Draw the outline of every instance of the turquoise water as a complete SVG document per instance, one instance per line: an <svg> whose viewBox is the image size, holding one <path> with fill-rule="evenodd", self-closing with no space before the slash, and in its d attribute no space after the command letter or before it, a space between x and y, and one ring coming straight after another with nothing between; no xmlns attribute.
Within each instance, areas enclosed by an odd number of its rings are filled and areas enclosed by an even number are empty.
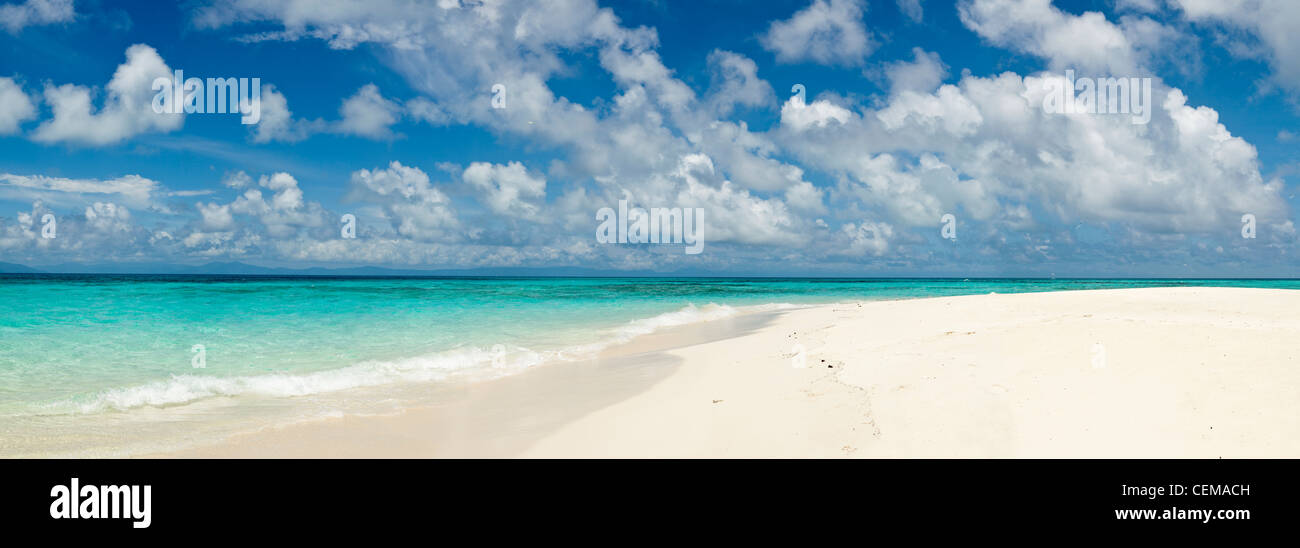
<svg viewBox="0 0 1300 548"><path fill-rule="evenodd" d="M1203 285L1300 289L1300 280L1262 280L766 279L531 278L506 279L56 275L0 275L0 421L7 417L117 413L134 409L176 406L208 399L240 396L293 397L413 381L453 381L503 375L550 360L582 357L606 345L660 328L740 313L753 306L1077 289ZM203 368L195 368L195 345L203 345Z"/></svg>

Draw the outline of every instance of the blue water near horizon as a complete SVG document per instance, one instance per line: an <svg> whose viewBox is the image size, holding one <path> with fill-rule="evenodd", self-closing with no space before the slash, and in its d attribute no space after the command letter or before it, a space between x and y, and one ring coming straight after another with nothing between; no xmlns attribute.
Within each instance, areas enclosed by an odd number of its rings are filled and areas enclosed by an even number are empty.
<svg viewBox="0 0 1300 548"><path fill-rule="evenodd" d="M140 408L176 406L212 398L245 396L292 397L411 381L451 381L499 376L552 360L575 358L655 329L724 317L764 306L1002 293L1139 287L1214 286L1300 289L1300 280L1178 279L847 278L546 278L0 274L0 417L110 413ZM195 345L203 345L204 368L194 368Z"/></svg>

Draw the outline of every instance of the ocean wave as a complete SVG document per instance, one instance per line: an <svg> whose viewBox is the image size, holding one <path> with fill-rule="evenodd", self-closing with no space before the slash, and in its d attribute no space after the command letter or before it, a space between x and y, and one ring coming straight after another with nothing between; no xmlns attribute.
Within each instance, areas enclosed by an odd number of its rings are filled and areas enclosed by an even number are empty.
<svg viewBox="0 0 1300 548"><path fill-rule="evenodd" d="M389 361L364 361L342 368L304 373L282 373L227 377L200 375L175 375L170 378L129 387L109 389L88 398L56 402L45 406L44 412L59 414L71 413L84 414L140 408L177 406L209 398L241 396L284 397L304 396L400 382L442 381L452 379L483 380L504 376L550 361L570 361L592 357L604 349L662 329L728 318L746 312L778 310L795 307L784 303L737 308L711 303L703 306L688 305L678 310L632 321L609 329L594 342L556 350L536 351L513 345L498 344L490 347L462 347L426 355Z"/></svg>
<svg viewBox="0 0 1300 548"><path fill-rule="evenodd" d="M639 336L649 334L661 329L686 325L706 321L710 321L732 317L740 313L737 309L730 306L710 303L702 307L697 307L692 304L675 311L661 314L651 317L632 321L623 326L615 329L617 342L625 342Z"/></svg>

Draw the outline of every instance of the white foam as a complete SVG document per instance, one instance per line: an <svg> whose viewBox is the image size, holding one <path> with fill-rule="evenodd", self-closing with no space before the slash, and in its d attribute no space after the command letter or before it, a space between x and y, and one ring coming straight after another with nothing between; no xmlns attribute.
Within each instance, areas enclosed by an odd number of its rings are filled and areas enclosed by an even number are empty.
<svg viewBox="0 0 1300 548"><path fill-rule="evenodd" d="M289 397L332 392L353 388L379 385L401 381L437 381L480 367L497 366L504 371L530 366L539 359L537 353L521 348L514 348L503 356L490 350L474 347L469 347L393 361L366 361L342 368L308 373L221 377L201 375L174 375L168 380L104 391L90 401L75 404L75 412L90 413L111 409L120 410L149 406L158 407L182 404L213 397L248 395L270 397Z"/></svg>
<svg viewBox="0 0 1300 548"><path fill-rule="evenodd" d="M180 405L208 398L240 396L293 397L408 381L441 381L451 379L480 380L508 375L548 361L569 361L593 356L603 349L661 329L727 318L746 312L780 310L796 307L785 303L736 308L710 303L700 307L691 304L678 310L632 321L607 331L597 342L560 349L540 352L517 346L495 345L491 348L464 347L427 355L391 361L367 361L341 368L307 373L222 377L199 375L175 375L168 379L129 387L106 390L87 400L57 402L47 409L56 413L95 413L104 411Z"/></svg>
<svg viewBox="0 0 1300 548"><path fill-rule="evenodd" d="M681 326L699 322L717 320L734 316L739 313L737 309L729 306L710 303L702 307L696 307L693 303L681 309L644 319L634 320L616 330L616 336L619 342L625 342L637 336L648 334L664 328Z"/></svg>

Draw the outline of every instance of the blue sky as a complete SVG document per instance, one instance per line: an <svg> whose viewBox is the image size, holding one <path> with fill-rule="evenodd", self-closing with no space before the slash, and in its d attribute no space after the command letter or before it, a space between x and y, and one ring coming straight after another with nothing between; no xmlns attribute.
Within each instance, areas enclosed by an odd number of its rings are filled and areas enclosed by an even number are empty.
<svg viewBox="0 0 1300 548"><path fill-rule="evenodd" d="M1295 276L1295 189L1300 170L1300 49L1290 29L1300 28L1300 4L1283 0L1091 0L885 0L537 2L218 0L179 3L47 0L0 0L0 261L38 266L71 263L185 263L236 261L268 266L379 266L403 268L574 267L635 272L825 275ZM262 83L261 122L243 126L238 115L153 113L152 78L179 69L188 77L258 77ZM700 208L704 213L704 253L684 254L681 246L598 243L596 212L622 199L643 208ZM1133 125L1125 115L1046 113L1041 91L1068 71L1083 77L1152 78L1152 120ZM356 239L341 238L340 217L356 217ZM955 218L956 239L944 239L940 218ZM505 108L493 108L491 88L503 83ZM57 221L55 238L41 235L47 213ZM1254 216L1254 238L1243 238L1243 215ZM807 89L803 103L791 97L796 83Z"/></svg>

